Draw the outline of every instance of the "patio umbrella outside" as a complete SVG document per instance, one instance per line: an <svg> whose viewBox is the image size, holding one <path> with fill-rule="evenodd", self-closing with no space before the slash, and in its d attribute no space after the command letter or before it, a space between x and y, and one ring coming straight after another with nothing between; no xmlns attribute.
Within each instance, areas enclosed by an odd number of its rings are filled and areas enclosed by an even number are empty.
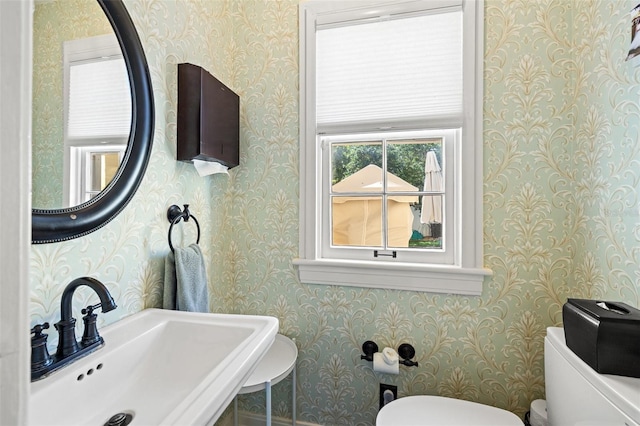
<svg viewBox="0 0 640 426"><path fill-rule="evenodd" d="M434 151L429 151L426 156L425 165L425 170L424 191L443 192L443 187L442 172L437 159L436 155ZM431 195L424 195L422 198L421 222L426 224L431 223L442 223L442 200L440 195L433 196Z"/></svg>

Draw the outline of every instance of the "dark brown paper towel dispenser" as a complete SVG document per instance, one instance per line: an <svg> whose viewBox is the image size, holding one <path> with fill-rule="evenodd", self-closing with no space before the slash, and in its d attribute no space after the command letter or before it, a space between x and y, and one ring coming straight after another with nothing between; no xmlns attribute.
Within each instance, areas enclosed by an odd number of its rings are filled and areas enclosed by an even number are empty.
<svg viewBox="0 0 640 426"><path fill-rule="evenodd" d="M191 64L183 63L178 65L177 160L190 162L195 159L206 161L216 161L230 168L237 166L239 162L239 96L201 67Z"/></svg>
<svg viewBox="0 0 640 426"><path fill-rule="evenodd" d="M640 311L624 303L579 299L568 299L563 308L563 319L566 343L568 347L586 363L599 373L626 376L640 378Z"/></svg>

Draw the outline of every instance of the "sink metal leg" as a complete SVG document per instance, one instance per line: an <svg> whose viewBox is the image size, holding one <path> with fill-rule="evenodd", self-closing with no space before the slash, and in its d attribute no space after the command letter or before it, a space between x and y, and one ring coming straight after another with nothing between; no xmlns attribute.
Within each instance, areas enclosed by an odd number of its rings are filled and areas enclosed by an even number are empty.
<svg viewBox="0 0 640 426"><path fill-rule="evenodd" d="M265 382L266 398L266 426L271 426L271 381L269 380Z"/></svg>
<svg viewBox="0 0 640 426"><path fill-rule="evenodd" d="M296 395L296 366L294 363L292 378L292 426L296 426L296 421L297 417L296 412L296 400L297 402Z"/></svg>
<svg viewBox="0 0 640 426"><path fill-rule="evenodd" d="M238 411L237 394L234 398L234 426L238 426Z"/></svg>

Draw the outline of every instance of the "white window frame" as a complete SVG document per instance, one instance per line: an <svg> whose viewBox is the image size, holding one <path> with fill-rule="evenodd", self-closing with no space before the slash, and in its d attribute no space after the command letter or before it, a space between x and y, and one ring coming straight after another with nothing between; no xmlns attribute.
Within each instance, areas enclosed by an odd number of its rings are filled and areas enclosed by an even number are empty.
<svg viewBox="0 0 640 426"><path fill-rule="evenodd" d="M89 188L92 177L94 172L91 158L94 154L117 153L121 163L128 145L116 144L111 144L84 146L80 145L76 146L69 146L69 151L70 166L68 171L70 182L68 189L69 193L69 205L77 205L90 200L95 191Z"/></svg>
<svg viewBox="0 0 640 426"><path fill-rule="evenodd" d="M63 181L63 201L65 206L74 206L88 201L87 196L88 177L91 173L90 164L85 159L94 152L119 151L123 157L129 135L119 136L106 135L98 138L71 138L68 133L70 68L73 62L90 61L102 58L123 58L122 51L114 33L66 41L63 45L63 87L64 151L63 166L64 170Z"/></svg>
<svg viewBox="0 0 640 426"><path fill-rule="evenodd" d="M483 0L463 0L463 29L475 28L475 32L465 31L463 35L463 60L465 64L463 75L465 113L459 151L455 156L455 254L451 264L428 264L385 259L365 260L326 257L322 251L323 240L318 224L322 219L322 208L319 195L322 188L322 172L319 167L322 151L318 148L315 119L315 25L335 21L371 17L374 10L380 16L450 6L453 2L449 0L375 1L341 1L311 0L300 5L300 234L299 257L292 262L298 269L300 282L307 283L474 295L481 295L483 279L492 272L483 267L482 234L482 146L483 6Z"/></svg>
<svg viewBox="0 0 640 426"><path fill-rule="evenodd" d="M376 133L366 133L351 135L344 135L318 136L317 149L321 151L317 155L320 162L318 166L322 175L323 194L329 194L330 190L331 174L329 167L322 168L322 164L330 164L330 142L346 142L387 140L389 144L396 140L419 139L442 139L442 150L444 170L444 187L443 224L453 223L456 217L454 200L455 196L454 188L455 174L454 159L459 148L460 137L457 129L439 130L403 131ZM374 250L380 253L378 261L443 264L453 264L455 256L454 250L434 249L390 248L386 250L374 247L354 246L336 246L331 244L331 234L333 230L331 222L331 202L319 202L322 206L322 235L320 236L321 252L323 257L336 259L371 260L374 256ZM449 241L454 240L454 226L444 226L445 232L442 239L445 247ZM399 195L393 192L388 192L388 196Z"/></svg>

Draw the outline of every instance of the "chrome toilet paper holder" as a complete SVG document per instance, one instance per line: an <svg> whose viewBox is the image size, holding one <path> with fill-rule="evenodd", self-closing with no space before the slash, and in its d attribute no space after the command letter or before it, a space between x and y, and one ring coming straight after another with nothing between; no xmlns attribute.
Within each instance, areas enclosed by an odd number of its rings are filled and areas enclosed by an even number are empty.
<svg viewBox="0 0 640 426"><path fill-rule="evenodd" d="M410 360L416 356L415 348L411 344L407 343L402 343L398 348L398 354L401 359L399 363L409 367L415 366L416 367L418 366L418 362ZM366 361L373 362L374 353L379 352L379 348L377 344L373 341L368 340L363 343L362 348L362 352L361 359Z"/></svg>

